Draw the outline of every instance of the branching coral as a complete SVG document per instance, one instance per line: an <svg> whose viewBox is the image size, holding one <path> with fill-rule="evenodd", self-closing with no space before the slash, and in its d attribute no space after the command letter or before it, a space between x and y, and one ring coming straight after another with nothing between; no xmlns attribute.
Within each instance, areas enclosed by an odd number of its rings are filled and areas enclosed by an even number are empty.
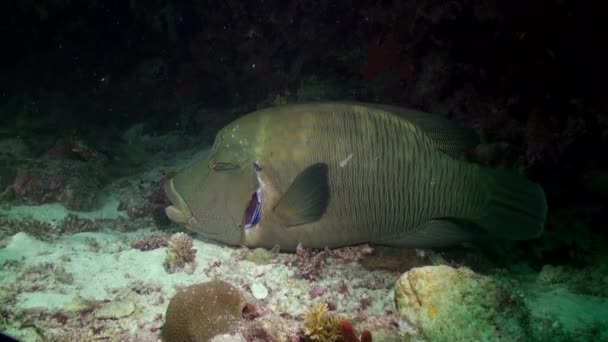
<svg viewBox="0 0 608 342"><path fill-rule="evenodd" d="M328 313L328 305L324 302L320 302L311 307L304 315L304 333L310 338L315 341L336 341L340 336L340 332L337 318Z"/></svg>
<svg viewBox="0 0 608 342"><path fill-rule="evenodd" d="M191 238L187 234L180 232L172 235L169 241L167 251L167 256L164 262L164 266L167 272L173 273L180 269L184 268L188 264L192 264L195 259L196 251L193 247L193 243Z"/></svg>

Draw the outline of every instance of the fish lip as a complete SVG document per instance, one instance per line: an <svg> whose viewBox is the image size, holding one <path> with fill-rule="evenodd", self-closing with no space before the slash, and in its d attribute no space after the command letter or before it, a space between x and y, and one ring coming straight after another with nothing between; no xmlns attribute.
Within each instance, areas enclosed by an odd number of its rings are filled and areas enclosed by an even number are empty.
<svg viewBox="0 0 608 342"><path fill-rule="evenodd" d="M243 224L246 231L256 227L260 222L262 218L263 195L261 186L260 185L254 193L256 196L257 202L256 213L260 216L255 224L251 223L247 223L247 206L245 209L244 221L245 221Z"/></svg>
<svg viewBox="0 0 608 342"><path fill-rule="evenodd" d="M165 208L165 212L169 219L177 223L186 225L191 224L193 220L196 221L192 214L190 209L183 199L175 189L173 182L173 177L165 182L163 187L166 194L169 199L173 204Z"/></svg>
<svg viewBox="0 0 608 342"><path fill-rule="evenodd" d="M165 182L163 188L167 196L172 203L172 205L166 207L165 212L171 221L185 226L189 229L196 232L202 237L213 240L224 232L219 232L215 233L211 232L203 232L196 228L198 221L193 215L189 207L178 192L175 189L173 182L173 178L171 178Z"/></svg>
<svg viewBox="0 0 608 342"><path fill-rule="evenodd" d="M260 211L258 212L259 218L255 224L251 223L247 223L247 210L249 203L245 208L245 212L242 225L246 233L257 227L261 222L263 217L262 213L264 198L264 194L263 189L265 186L265 184L260 177L259 173L262 169L260 166L258 161L254 161L254 169L256 173L257 187L254 193L256 195L258 204L256 211Z"/></svg>

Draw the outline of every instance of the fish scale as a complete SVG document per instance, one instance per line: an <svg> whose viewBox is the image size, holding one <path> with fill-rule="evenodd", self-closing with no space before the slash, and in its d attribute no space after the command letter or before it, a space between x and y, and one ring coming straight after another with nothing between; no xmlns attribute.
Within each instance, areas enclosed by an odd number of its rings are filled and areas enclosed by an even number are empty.
<svg viewBox="0 0 608 342"><path fill-rule="evenodd" d="M350 213L338 221L334 221L327 229L355 232L360 240L368 240L372 236L393 234L405 228L413 229L421 224L424 218L428 218L431 210L440 213L448 214L452 211L445 206L455 202L440 198L421 178L424 178L424 171L432 161L427 149L423 148L419 141L397 131L404 124L382 113L334 113L335 120L343 123L320 119L315 131L320 132L331 132L343 144L329 144L320 149L324 153L319 160L331 160L330 156L348 155L348 150L343 146L366 146L358 153L368 158L354 163L348 172L340 172L338 180L346 191L338 198L344 200L334 205L343 208L348 208ZM358 131L353 123L360 123L364 128L363 134L351 134ZM407 153L419 156L414 161ZM380 157L374 162L374 156ZM353 186L353 183L364 186Z"/></svg>
<svg viewBox="0 0 608 342"><path fill-rule="evenodd" d="M353 152L351 147L364 146L356 152L366 157L355 156L348 169L335 166L336 172L332 173L335 178L335 184L340 190L337 201L329 208L336 207L341 208L332 223L327 225L326 229L346 231L350 234L354 232L363 240L379 234L390 235L406 227L413 229L422 223L424 217L428 217L430 211L450 213L450 199L439 197L428 185L414 182L422 177L427 164L432 162L431 156L417 141L406 135L404 139L398 139L402 123L382 113L361 113L333 113L334 120L320 119L313 129L316 135L330 131L339 143L335 143L315 136L314 140L329 142L314 150L322 151L319 155L310 154L313 160L304 161L311 164L317 160L334 160L334 165L338 162L335 156L346 156ZM411 154L421 156L413 160L405 153L409 146ZM376 154L381 158L375 160ZM363 134L353 134L359 131Z"/></svg>

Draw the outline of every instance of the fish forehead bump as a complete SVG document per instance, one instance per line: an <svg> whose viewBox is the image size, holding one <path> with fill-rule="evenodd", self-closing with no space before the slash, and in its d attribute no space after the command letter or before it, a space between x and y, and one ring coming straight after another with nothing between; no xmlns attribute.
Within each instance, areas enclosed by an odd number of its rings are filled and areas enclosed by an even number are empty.
<svg viewBox="0 0 608 342"><path fill-rule="evenodd" d="M238 148L251 149L255 149L255 145L262 141L266 134L266 130L265 128L270 121L270 118L262 115L254 115L257 113L252 113L239 118L226 126L218 132L215 144L214 149L227 148L233 149Z"/></svg>
<svg viewBox="0 0 608 342"><path fill-rule="evenodd" d="M302 108L296 105L287 105L262 111L251 116L252 122L251 131L255 133L252 138L251 151L258 156L267 155L270 150L276 159L300 158L307 153L305 147L311 138L310 134L314 131L314 122L318 119L312 111L306 107ZM281 148L286 147L285 143L291 146L298 146L303 148Z"/></svg>

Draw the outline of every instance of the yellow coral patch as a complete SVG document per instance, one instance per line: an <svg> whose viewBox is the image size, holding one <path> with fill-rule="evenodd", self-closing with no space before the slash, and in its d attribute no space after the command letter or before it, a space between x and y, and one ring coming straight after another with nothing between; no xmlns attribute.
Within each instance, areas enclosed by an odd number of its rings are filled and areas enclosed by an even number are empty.
<svg viewBox="0 0 608 342"><path fill-rule="evenodd" d="M315 341L336 341L340 335L338 324L338 319L328 313L328 308L326 302L320 302L309 309L304 316L304 333L310 338Z"/></svg>
<svg viewBox="0 0 608 342"><path fill-rule="evenodd" d="M430 319L433 319L436 314L436 309L433 305L429 306L427 310L427 314Z"/></svg>

